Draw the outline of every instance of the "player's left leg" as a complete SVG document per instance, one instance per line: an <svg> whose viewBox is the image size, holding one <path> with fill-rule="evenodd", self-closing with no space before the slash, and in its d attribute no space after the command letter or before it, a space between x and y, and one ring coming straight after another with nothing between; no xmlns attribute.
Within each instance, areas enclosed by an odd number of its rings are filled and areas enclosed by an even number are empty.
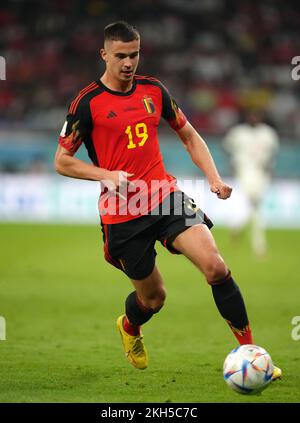
<svg viewBox="0 0 300 423"><path fill-rule="evenodd" d="M223 318L226 320L240 344L253 344L251 331L244 302L240 291L233 279L217 248L215 241L206 225L200 224L191 227L178 235L173 242L172 245L175 249L183 254L192 261L205 276L212 289L213 296L218 309ZM282 375L281 369L274 365L272 381L281 379Z"/></svg>
<svg viewBox="0 0 300 423"><path fill-rule="evenodd" d="M212 289L212 293L217 307L222 317L226 320L235 336L240 344L253 344L251 331L243 298L239 289L218 250L213 237L207 226L203 224L199 224L191 227L180 233L175 239L172 244L175 249L190 259L205 276Z"/></svg>

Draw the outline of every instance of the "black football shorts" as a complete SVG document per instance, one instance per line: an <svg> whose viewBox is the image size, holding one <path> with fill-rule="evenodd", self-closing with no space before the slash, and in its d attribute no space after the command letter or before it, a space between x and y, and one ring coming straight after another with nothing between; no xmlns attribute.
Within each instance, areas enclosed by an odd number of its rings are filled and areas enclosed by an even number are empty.
<svg viewBox="0 0 300 423"><path fill-rule="evenodd" d="M101 224L102 228L104 245L104 252L105 258L108 262L124 272L130 279L140 280L145 278L151 274L154 268L156 255L155 244L158 239L172 254L181 254L172 247L172 243L177 236L191 226L198 224L205 224L210 228L214 225L211 221L196 205L193 200L181 191L175 191L168 196L158 207L147 214L126 222L114 224Z"/></svg>

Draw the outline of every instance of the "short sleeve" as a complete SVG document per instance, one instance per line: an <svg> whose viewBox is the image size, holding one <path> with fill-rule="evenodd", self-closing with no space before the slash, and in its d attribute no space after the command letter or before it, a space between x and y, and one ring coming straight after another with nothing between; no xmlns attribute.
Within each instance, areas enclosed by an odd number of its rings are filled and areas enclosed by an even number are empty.
<svg viewBox="0 0 300 423"><path fill-rule="evenodd" d="M174 98L173 99L166 87L162 84L160 84L162 95L162 116L176 132L183 127L187 123L187 118L179 107Z"/></svg>
<svg viewBox="0 0 300 423"><path fill-rule="evenodd" d="M61 131L59 138L59 144L70 152L75 154L76 152L84 141L89 138L92 130L92 122L90 109L89 102L82 100L74 108L74 102L70 105L66 119Z"/></svg>

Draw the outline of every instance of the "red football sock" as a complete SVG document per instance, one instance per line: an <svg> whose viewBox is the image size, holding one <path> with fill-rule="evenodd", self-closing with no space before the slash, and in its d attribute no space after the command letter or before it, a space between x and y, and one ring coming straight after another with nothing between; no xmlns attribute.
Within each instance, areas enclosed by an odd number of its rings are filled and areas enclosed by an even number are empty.
<svg viewBox="0 0 300 423"><path fill-rule="evenodd" d="M238 341L240 345L251 344L255 343L253 341L250 325L249 323L245 328L241 329L238 329L232 326L231 321L230 323L227 319L227 322L230 327L230 328Z"/></svg>
<svg viewBox="0 0 300 423"><path fill-rule="evenodd" d="M127 318L126 315L123 320L123 327L124 329L129 335L134 336L140 335L140 326L136 326L131 324Z"/></svg>

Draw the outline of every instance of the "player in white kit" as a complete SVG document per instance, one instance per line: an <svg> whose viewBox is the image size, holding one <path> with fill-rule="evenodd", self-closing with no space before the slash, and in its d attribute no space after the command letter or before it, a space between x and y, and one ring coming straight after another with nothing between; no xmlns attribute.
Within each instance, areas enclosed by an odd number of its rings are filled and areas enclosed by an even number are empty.
<svg viewBox="0 0 300 423"><path fill-rule="evenodd" d="M240 186L248 198L251 210L250 211L249 219L251 222L251 246L254 253L259 256L264 255L267 249L267 245L264 224L261 214L261 207L264 196L267 190L270 185L273 165L275 156L279 148L279 139L275 130L270 126L262 122L261 117L259 113L251 112L246 117L246 121L231 128L224 138L224 147L231 157L235 177ZM234 228L236 230L241 228Z"/></svg>

